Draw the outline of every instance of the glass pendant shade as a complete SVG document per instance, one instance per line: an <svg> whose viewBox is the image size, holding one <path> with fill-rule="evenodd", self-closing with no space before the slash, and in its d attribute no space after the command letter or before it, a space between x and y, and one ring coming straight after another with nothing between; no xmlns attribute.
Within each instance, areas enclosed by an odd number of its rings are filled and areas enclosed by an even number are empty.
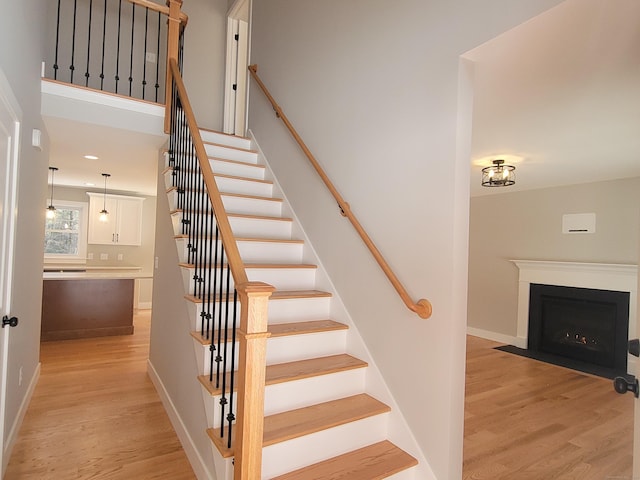
<svg viewBox="0 0 640 480"><path fill-rule="evenodd" d="M56 209L53 204L54 186L54 173L59 169L56 167L49 167L49 169L51 173L51 190L50 205L47 207L46 212L46 217L47 219L51 219L55 218L56 213Z"/></svg>
<svg viewBox="0 0 640 480"><path fill-rule="evenodd" d="M106 208L106 195L107 189L106 185L107 179L111 175L107 173L101 173L104 178L104 187L103 204L103 208L99 213L99 221L103 222L107 222L109 213Z"/></svg>

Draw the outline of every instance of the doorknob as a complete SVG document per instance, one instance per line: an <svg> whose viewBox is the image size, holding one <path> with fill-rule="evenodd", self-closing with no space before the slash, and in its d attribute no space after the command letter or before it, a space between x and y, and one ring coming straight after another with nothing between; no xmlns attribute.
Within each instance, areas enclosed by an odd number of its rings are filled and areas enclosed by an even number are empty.
<svg viewBox="0 0 640 480"><path fill-rule="evenodd" d="M623 377L616 377L613 381L615 391L620 394L624 394L629 391L633 392L635 397L639 399L640 391L640 385L637 378L634 377L633 380L630 381Z"/></svg>
<svg viewBox="0 0 640 480"><path fill-rule="evenodd" d="M640 340L638 339L633 339L628 341L628 350L629 354L634 355L632 356L639 357L640 355Z"/></svg>
<svg viewBox="0 0 640 480"><path fill-rule="evenodd" d="M18 324L18 319L17 317L13 317L9 318L9 317L5 315L2 319L2 328L3 328L8 325L11 327L16 327Z"/></svg>

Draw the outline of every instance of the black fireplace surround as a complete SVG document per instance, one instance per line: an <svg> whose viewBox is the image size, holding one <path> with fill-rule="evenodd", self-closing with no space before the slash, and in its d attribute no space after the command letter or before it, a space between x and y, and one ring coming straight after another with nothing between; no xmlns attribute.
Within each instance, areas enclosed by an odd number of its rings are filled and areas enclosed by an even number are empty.
<svg viewBox="0 0 640 480"><path fill-rule="evenodd" d="M574 362L610 370L614 374L625 374L627 369L627 351L630 292L625 292L536 284L530 284L528 347L531 353L539 352L552 361L556 357L561 365L566 358Z"/></svg>

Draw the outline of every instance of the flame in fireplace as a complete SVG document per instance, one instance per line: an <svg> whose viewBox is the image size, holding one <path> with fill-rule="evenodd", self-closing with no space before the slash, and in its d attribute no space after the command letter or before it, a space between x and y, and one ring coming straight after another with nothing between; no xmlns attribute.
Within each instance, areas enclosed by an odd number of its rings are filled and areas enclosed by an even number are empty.
<svg viewBox="0 0 640 480"><path fill-rule="evenodd" d="M591 350L601 351L606 350L600 343L597 337L587 335L582 332L565 330L558 335L557 341L563 344L577 346L581 346Z"/></svg>

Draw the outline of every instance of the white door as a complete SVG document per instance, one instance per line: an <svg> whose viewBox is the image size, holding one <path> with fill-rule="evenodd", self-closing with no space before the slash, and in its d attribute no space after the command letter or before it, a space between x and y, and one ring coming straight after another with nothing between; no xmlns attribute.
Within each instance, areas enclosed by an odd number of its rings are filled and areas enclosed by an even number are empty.
<svg viewBox="0 0 640 480"><path fill-rule="evenodd" d="M13 251L15 224L18 151L19 141L19 123L20 113L19 108L10 90L8 82L0 70L0 316L7 320L11 318L11 287L13 263ZM5 403L7 392L7 374L11 329L9 325L4 326L4 320L0 333L0 464L1 468L0 479L3 475L9 459L5 457Z"/></svg>
<svg viewBox="0 0 640 480"><path fill-rule="evenodd" d="M224 123L223 132L240 136L246 135L246 117L249 45L249 13L250 5L249 0L235 0L228 13L227 26L227 43L225 83Z"/></svg>

